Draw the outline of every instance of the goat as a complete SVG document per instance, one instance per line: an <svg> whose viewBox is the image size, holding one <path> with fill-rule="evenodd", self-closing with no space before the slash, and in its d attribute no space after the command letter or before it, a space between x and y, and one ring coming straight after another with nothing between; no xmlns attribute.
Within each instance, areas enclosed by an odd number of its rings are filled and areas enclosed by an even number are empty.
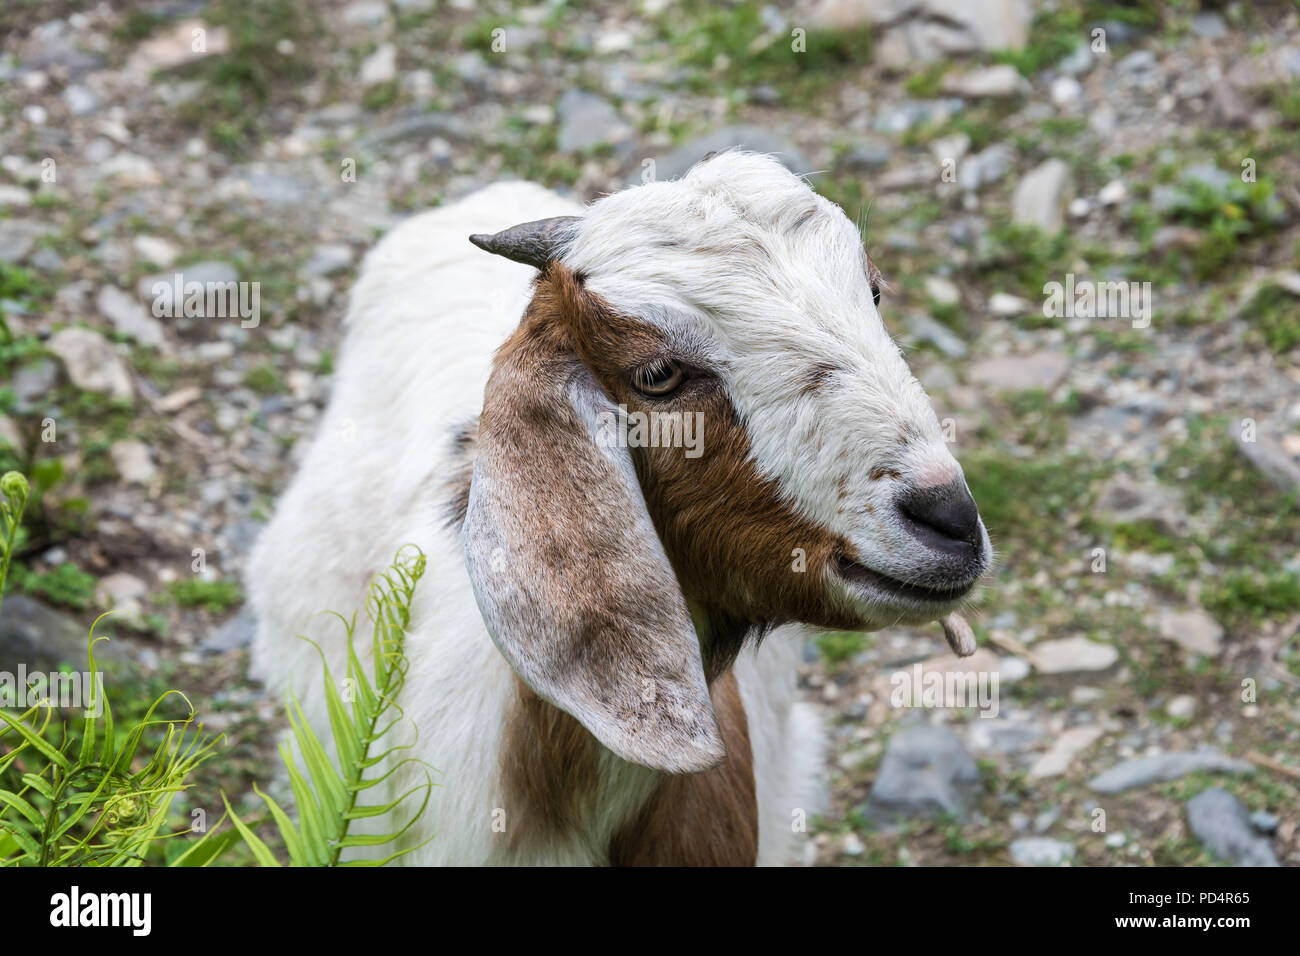
<svg viewBox="0 0 1300 956"><path fill-rule="evenodd" d="M416 543L430 558L405 643L410 666L400 704L418 732L414 754L440 770L443 784L409 840L437 835L406 861L423 864L767 864L790 859L802 820L819 808L822 741L816 713L796 698L796 667L806 639L819 628L866 630L945 617L968 595L991 561L989 537L929 402L878 315L879 275L845 214L768 156L728 151L705 160L679 180L632 187L580 208L530 183L500 183L401 224L368 254L353 292L332 395L314 442L253 553L246 582L258 623L253 649L255 672L273 686L291 685L327 735L319 665L303 634L323 645L336 674L343 641L315 611L359 606L368 581L403 544ZM703 445L648 441L634 425L653 413L699 415Z"/></svg>

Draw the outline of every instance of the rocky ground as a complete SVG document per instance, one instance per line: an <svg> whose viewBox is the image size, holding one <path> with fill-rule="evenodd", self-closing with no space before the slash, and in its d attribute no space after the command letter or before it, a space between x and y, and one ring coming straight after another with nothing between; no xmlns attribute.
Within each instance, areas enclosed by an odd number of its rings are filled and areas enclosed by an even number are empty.
<svg viewBox="0 0 1300 956"><path fill-rule="evenodd" d="M528 177L585 200L650 176L670 179L710 150L738 144L776 153L857 219L889 285L882 311L936 401L999 552L998 568L972 611L979 655L958 662L934 630L827 635L808 650L804 684L832 727L832 805L814 824L807 859L821 864L1300 864L1300 188L1300 18L1291 3L1020 3L1015 0L827 0L795 8L746 2L478 4L468 0L229 0L83 4L11 0L0 18L0 469L22 468L39 491L0 620L0 662L79 657L86 627L100 608L117 607L115 651L141 689L184 686L208 723L230 736L201 796L244 794L272 768L267 728L279 708L244 677L250 624L241 610L241 564L325 404L345 294L360 256L395 221L505 176ZM259 283L259 320L153 315L154 283L179 271L188 279ZM921 671L997 674L996 707L891 707L897 680ZM1150 283L1122 316L1045 312L1050 283Z"/></svg>

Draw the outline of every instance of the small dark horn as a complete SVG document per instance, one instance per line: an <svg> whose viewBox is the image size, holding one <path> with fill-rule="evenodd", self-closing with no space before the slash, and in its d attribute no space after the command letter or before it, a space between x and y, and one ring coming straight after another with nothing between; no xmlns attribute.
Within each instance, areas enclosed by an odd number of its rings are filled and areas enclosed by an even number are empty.
<svg viewBox="0 0 1300 956"><path fill-rule="evenodd" d="M572 239L572 227L581 218L576 216L561 216L519 224L494 234L474 234L469 237L470 242L487 252L542 269L564 252L567 245Z"/></svg>

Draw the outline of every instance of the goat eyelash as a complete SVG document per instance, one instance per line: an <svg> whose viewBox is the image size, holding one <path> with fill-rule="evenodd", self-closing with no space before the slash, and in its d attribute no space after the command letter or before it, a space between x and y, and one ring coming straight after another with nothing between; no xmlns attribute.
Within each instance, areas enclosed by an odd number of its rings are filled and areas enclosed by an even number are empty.
<svg viewBox="0 0 1300 956"><path fill-rule="evenodd" d="M658 358L634 370L632 377L633 385L640 391L650 396L661 397L675 390L685 378L681 364L666 358Z"/></svg>

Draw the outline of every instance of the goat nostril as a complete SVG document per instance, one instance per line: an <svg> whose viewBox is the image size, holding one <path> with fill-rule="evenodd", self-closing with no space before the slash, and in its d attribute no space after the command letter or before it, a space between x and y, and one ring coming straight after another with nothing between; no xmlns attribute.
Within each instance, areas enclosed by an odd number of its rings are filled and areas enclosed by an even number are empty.
<svg viewBox="0 0 1300 956"><path fill-rule="evenodd" d="M981 539L978 509L963 481L959 480L945 486L908 492L897 501L897 507L909 524L909 529L926 543L944 550L952 550L955 545L962 549L979 547Z"/></svg>

